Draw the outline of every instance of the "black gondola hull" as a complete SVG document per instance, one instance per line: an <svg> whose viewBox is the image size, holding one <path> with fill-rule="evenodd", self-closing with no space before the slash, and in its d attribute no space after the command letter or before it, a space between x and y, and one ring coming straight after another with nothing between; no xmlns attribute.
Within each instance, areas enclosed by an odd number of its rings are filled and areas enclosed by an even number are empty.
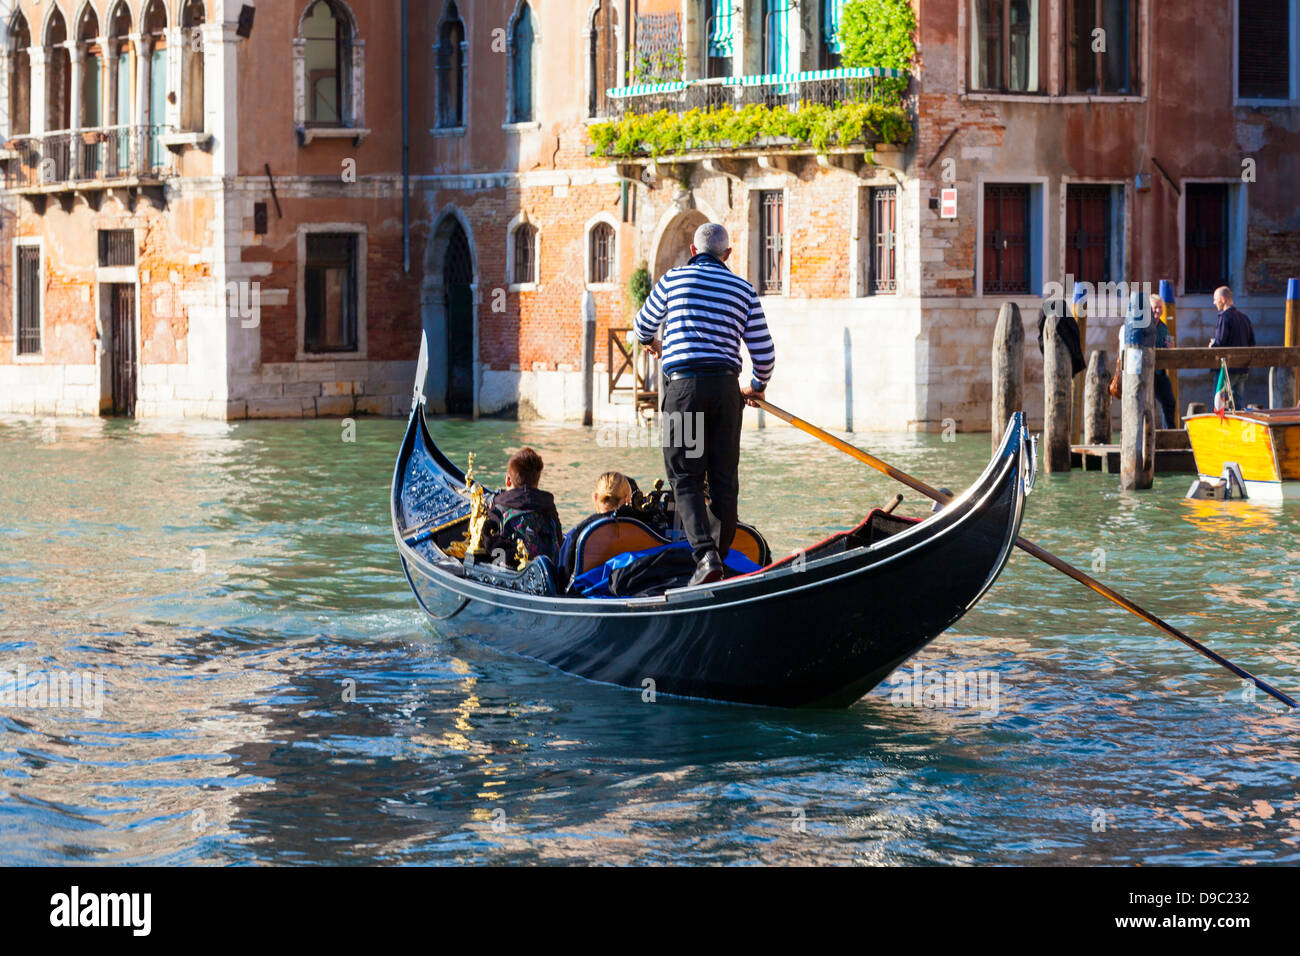
<svg viewBox="0 0 1300 956"><path fill-rule="evenodd" d="M418 414L413 416L395 478L393 501L398 548L411 587L441 635L468 638L542 662L587 679L665 694L782 707L839 707L851 704L959 619L991 585L1004 565L1020 525L1025 493L1032 479L1032 455L1021 415L1015 416L993 461L973 487L934 516L882 541L710 586L674 591L662 597L618 601L546 597L507 591L467 579L435 547L410 547L399 529L412 526L403 512L403 483L426 468L444 472L448 485L464 479L433 445Z"/></svg>

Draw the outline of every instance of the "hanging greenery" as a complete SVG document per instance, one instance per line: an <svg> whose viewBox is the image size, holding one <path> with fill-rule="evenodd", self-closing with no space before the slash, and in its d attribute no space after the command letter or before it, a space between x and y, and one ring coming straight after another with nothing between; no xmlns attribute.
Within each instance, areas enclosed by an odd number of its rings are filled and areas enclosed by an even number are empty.
<svg viewBox="0 0 1300 956"><path fill-rule="evenodd" d="M909 141L913 130L907 113L898 104L875 102L845 102L830 106L803 103L798 111L753 104L739 109L728 107L706 110L695 109L679 115L663 110L651 114L629 115L618 120L590 125L589 129L595 155L603 157L662 156L703 148L741 148L769 139L810 146L818 150L872 141L901 146Z"/></svg>

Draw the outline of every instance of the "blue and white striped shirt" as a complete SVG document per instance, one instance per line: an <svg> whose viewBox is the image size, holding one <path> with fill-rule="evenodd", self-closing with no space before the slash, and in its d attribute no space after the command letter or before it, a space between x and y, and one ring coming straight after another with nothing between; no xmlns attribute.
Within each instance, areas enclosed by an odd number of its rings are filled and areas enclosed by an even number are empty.
<svg viewBox="0 0 1300 956"><path fill-rule="evenodd" d="M712 366L741 371L740 345L742 338L750 355L755 387L764 387L772 375L775 359L774 346L758 296L749 282L731 272L718 258L706 252L693 256L687 264L670 270L659 280L635 318L635 334L643 344L649 343L663 325L662 361L665 373Z"/></svg>

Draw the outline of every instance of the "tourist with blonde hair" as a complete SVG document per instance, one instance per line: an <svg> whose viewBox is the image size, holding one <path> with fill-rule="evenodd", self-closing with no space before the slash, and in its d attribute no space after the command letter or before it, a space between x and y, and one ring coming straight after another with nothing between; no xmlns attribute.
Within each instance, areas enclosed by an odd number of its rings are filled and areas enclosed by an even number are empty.
<svg viewBox="0 0 1300 956"><path fill-rule="evenodd" d="M615 513L621 508L630 504L634 490L631 480L622 473L615 471L607 471L598 477L592 495L593 513L573 527L565 537L560 553L560 563L567 578L573 575L576 545L583 531L592 523Z"/></svg>

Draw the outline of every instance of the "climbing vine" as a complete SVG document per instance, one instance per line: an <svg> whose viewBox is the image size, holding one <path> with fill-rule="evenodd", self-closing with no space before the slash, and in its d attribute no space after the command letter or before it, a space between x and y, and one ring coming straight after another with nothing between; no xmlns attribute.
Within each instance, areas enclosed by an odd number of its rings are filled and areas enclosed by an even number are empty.
<svg viewBox="0 0 1300 956"><path fill-rule="evenodd" d="M912 70L916 55L914 37L917 27L914 12L908 0L848 0L842 11L839 36L841 44L843 65L847 67L864 66ZM898 102L907 89L907 80L878 80L876 94L887 101Z"/></svg>

